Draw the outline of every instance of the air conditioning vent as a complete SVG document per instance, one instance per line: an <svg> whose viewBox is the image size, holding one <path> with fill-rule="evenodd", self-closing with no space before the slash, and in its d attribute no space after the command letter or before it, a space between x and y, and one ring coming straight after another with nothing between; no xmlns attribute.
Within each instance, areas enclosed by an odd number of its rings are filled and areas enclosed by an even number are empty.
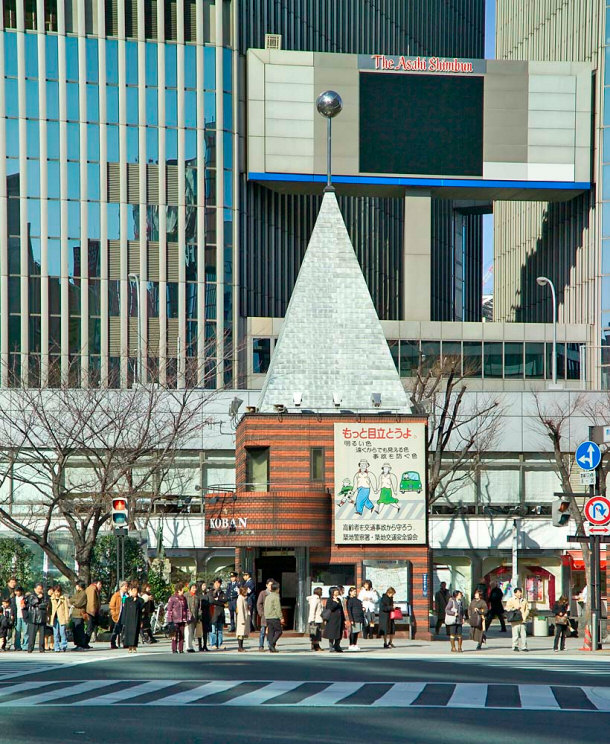
<svg viewBox="0 0 610 744"><path fill-rule="evenodd" d="M265 50L282 50L282 36L279 34L265 34Z"/></svg>

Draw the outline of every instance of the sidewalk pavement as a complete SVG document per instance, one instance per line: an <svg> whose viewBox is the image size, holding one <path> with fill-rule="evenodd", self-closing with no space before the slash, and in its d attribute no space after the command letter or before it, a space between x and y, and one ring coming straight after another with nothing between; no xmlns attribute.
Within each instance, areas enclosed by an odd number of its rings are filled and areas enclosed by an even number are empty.
<svg viewBox="0 0 610 744"><path fill-rule="evenodd" d="M449 640L444 632L433 641L421 640L395 639L395 649L383 649L383 638L359 641L360 654L382 658L434 658L446 656L452 662L467 658L511 657L523 661L529 658L540 658L592 660L597 659L607 661L610 653L610 643L605 643L603 651L593 652L580 651L583 644L583 638L567 638L566 651L553 653L553 637L527 637L529 653L518 653L512 651L511 631L502 634L498 628L491 628L487 642L481 651L475 651L475 643L469 639L468 629L464 626L463 654L451 654ZM0 666L5 661L25 660L66 663L88 659L110 659L129 655L125 649L111 650L107 641L95 642L92 650L59 654L48 652L43 656L36 652L32 654L8 652L0 655ZM309 637L301 637L287 634L280 639L277 646L281 653L275 658L305 655L314 658L321 658L325 654L311 654ZM139 645L137 656L145 656L171 653L170 640L159 636L155 645ZM225 638L225 651L212 651L206 658L219 653L223 655L237 653L237 642L234 634L226 633ZM253 634L244 642L248 653L262 659L267 657L258 651L258 634ZM358 655L358 652L349 652L346 639L342 644L349 655ZM326 653L328 642L323 639L321 645ZM197 658L196 654L185 654L185 657Z"/></svg>

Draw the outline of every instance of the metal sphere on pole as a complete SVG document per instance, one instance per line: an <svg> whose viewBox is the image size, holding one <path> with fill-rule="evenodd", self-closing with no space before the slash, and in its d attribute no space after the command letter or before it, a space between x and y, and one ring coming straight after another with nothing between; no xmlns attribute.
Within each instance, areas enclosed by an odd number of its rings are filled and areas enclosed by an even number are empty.
<svg viewBox="0 0 610 744"><path fill-rule="evenodd" d="M547 277L543 276L539 276L536 280L539 286L549 285L551 291L552 301L553 331L552 360L552 384L555 388L557 384L557 311L556 292L553 282Z"/></svg>
<svg viewBox="0 0 610 744"><path fill-rule="evenodd" d="M338 93L331 90L327 90L319 95L316 100L316 106L319 113L327 119L327 183L324 191L335 191L332 185L331 170L331 137L332 133L331 124L332 119L342 111L343 105L342 99Z"/></svg>

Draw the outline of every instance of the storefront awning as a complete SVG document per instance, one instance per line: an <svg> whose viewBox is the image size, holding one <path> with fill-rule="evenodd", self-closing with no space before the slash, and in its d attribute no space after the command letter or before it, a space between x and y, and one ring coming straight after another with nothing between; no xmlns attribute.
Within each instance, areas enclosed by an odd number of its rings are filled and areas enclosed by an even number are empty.
<svg viewBox="0 0 610 744"><path fill-rule="evenodd" d="M570 550L563 557L564 561L564 565L569 565L574 570L583 571L585 568L582 551L580 550ZM601 552L600 559L600 566L601 570L606 570L606 554Z"/></svg>

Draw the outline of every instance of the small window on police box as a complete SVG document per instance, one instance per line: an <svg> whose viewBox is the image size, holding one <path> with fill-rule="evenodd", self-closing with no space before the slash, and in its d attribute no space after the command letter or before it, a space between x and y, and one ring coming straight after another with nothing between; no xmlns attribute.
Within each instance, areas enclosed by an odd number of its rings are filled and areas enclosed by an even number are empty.
<svg viewBox="0 0 610 744"><path fill-rule="evenodd" d="M324 482L324 448L315 447L310 449L310 478L312 482Z"/></svg>
<svg viewBox="0 0 610 744"><path fill-rule="evenodd" d="M259 491L264 492L268 491L269 483L269 447L246 447L246 491Z"/></svg>

